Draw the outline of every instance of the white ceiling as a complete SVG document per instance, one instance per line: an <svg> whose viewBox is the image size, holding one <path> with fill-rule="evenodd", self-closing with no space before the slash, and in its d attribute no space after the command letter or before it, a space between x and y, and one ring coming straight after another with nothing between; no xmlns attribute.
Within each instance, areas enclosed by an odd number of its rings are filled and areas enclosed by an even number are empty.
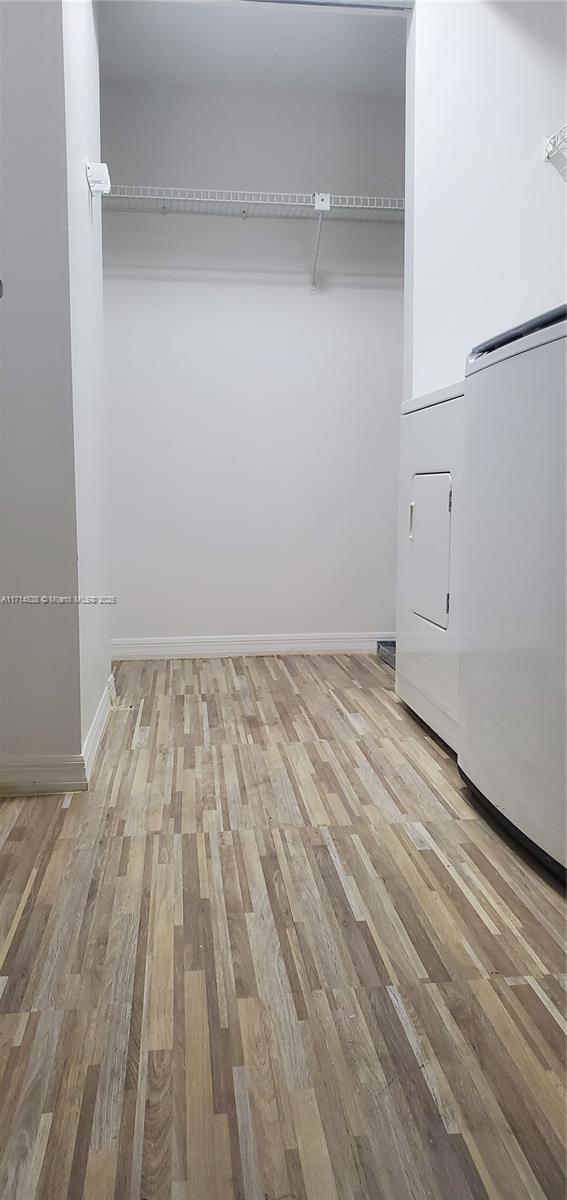
<svg viewBox="0 0 567 1200"><path fill-rule="evenodd" d="M405 58L405 17L399 13L305 8L297 4L254 3L249 0L98 0L101 77L103 82L145 82L218 88L237 86L312 89L387 97L403 105Z"/></svg>

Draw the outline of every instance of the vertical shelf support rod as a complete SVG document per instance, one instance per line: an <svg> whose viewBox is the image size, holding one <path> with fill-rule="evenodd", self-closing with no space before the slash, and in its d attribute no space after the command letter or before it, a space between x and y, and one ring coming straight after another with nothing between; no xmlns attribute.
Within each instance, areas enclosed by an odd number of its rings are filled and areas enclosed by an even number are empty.
<svg viewBox="0 0 567 1200"><path fill-rule="evenodd" d="M316 280L317 268L319 253L322 229L324 214L330 212L330 193L314 193L313 200L314 208L318 215L317 229L310 290L312 294L317 292Z"/></svg>

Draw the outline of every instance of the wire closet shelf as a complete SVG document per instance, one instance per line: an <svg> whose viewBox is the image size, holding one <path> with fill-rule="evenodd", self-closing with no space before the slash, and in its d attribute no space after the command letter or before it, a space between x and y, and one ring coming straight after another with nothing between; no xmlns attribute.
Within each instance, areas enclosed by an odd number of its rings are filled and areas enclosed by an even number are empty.
<svg viewBox="0 0 567 1200"><path fill-rule="evenodd" d="M319 216L315 203L315 194L240 190L194 189L139 186L113 185L111 192L104 199L104 205L108 210L131 212L148 212L234 216L249 217L312 218ZM387 220L401 221L404 216L404 199L399 197L382 197L330 194L330 207L325 213L325 219L380 221Z"/></svg>

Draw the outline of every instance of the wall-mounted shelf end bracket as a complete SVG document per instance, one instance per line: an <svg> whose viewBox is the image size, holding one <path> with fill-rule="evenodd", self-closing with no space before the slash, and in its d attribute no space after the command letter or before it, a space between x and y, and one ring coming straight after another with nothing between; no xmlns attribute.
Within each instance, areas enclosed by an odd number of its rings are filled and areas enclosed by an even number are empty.
<svg viewBox="0 0 567 1200"><path fill-rule="evenodd" d="M85 167L87 180L91 196L100 195L109 195L111 191L111 182L108 167L106 163L94 162L85 159Z"/></svg>
<svg viewBox="0 0 567 1200"><path fill-rule="evenodd" d="M323 221L325 214L330 212L331 204L331 198L330 193L316 192L313 196L313 204L315 212L318 214L317 228L313 264L311 278L311 286L310 290L312 294L317 291L316 281L317 267L320 245Z"/></svg>

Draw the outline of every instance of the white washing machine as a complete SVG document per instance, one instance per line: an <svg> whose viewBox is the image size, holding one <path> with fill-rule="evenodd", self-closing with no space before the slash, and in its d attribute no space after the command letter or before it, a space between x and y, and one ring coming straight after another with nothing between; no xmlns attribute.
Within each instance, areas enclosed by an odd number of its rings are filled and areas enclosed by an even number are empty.
<svg viewBox="0 0 567 1200"><path fill-rule="evenodd" d="M456 750L458 710L458 599L455 588L459 539L464 384L460 383L403 404L401 428L396 655L396 691L400 698L446 742Z"/></svg>
<svg viewBox="0 0 567 1200"><path fill-rule="evenodd" d="M565 440L567 308L561 307L474 349L467 361L465 391L462 513L460 571L460 622L462 629L459 698L458 764L463 775L494 813L553 868L564 875L566 790L565 617Z"/></svg>

